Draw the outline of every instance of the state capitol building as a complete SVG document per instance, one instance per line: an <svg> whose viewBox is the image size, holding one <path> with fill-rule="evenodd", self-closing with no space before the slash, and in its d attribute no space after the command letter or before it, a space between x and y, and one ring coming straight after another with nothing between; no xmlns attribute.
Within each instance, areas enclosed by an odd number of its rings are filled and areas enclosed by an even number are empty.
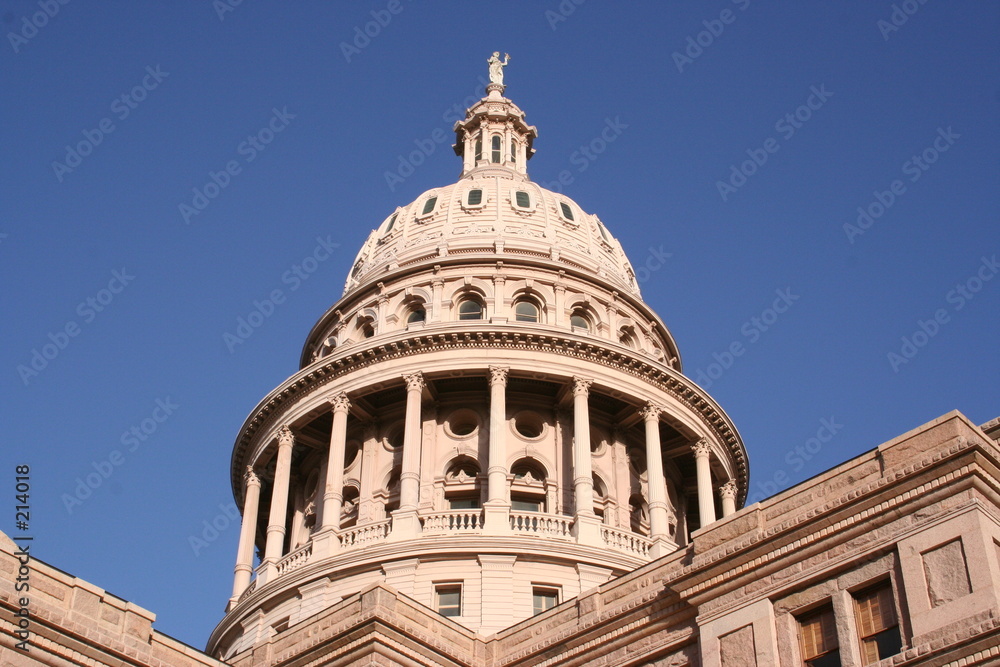
<svg viewBox="0 0 1000 667"><path fill-rule="evenodd" d="M202 653L152 629L153 614L44 563L33 563L31 652L17 650L16 545L0 534L0 665L311 667L331 666L524 667L950 666L1000 664L1000 422L978 426L954 411L761 502L747 505L749 461L737 428L712 397L682 372L681 355L667 326L642 299L633 269L609 225L568 197L538 186L527 174L537 131L505 93L502 60L494 53L486 93L454 127L462 176L386 213L360 249L341 295L307 332L299 369L259 401L236 435L229 473L242 524L227 608Z"/></svg>

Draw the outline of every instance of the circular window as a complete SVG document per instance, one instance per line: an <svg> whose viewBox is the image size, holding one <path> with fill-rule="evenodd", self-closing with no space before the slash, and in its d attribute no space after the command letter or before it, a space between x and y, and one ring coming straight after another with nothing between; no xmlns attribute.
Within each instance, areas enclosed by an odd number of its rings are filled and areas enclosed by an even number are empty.
<svg viewBox="0 0 1000 667"><path fill-rule="evenodd" d="M465 409L461 409L453 412L449 415L445 424L447 432L454 437L463 438L473 434L479 429L479 417L473 410Z"/></svg>
<svg viewBox="0 0 1000 667"><path fill-rule="evenodd" d="M529 411L518 412L514 417L513 424L514 431L523 438L533 440L541 438L545 431L545 423L539 414Z"/></svg>
<svg viewBox="0 0 1000 667"><path fill-rule="evenodd" d="M348 440L345 446L345 451L344 464L345 468L351 465L356 460L361 448L360 443L356 440Z"/></svg>
<svg viewBox="0 0 1000 667"><path fill-rule="evenodd" d="M397 431L392 433L386 437L385 442L387 449L392 450L402 450L404 439L404 433L402 429Z"/></svg>

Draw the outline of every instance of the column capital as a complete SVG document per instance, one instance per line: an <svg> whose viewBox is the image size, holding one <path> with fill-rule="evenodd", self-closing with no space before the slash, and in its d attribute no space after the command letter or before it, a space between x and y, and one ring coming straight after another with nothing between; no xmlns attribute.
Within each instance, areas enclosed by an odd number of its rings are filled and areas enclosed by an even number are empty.
<svg viewBox="0 0 1000 667"><path fill-rule="evenodd" d="M590 388L593 383L592 379L585 378L578 376L573 376L573 390L574 396L581 396L579 395L588 396Z"/></svg>
<svg viewBox="0 0 1000 667"><path fill-rule="evenodd" d="M255 485L259 487L261 484L259 477L255 473L252 466L247 465L244 475L244 481L246 486Z"/></svg>
<svg viewBox="0 0 1000 667"><path fill-rule="evenodd" d="M418 371L411 374L403 375L403 378L406 384L407 391L422 391L426 385L422 372Z"/></svg>
<svg viewBox="0 0 1000 667"><path fill-rule="evenodd" d="M703 457L708 458L711 453L711 446L706 438L701 438L696 443L691 446L694 454L696 458Z"/></svg>
<svg viewBox="0 0 1000 667"><path fill-rule="evenodd" d="M724 498L735 499L737 494L737 487L736 482L731 480L723 484L720 488L720 495Z"/></svg>
<svg viewBox="0 0 1000 667"><path fill-rule="evenodd" d="M489 366L490 376L489 383L491 387L498 384L502 386L506 387L508 378L509 367L493 366Z"/></svg>
<svg viewBox="0 0 1000 667"><path fill-rule="evenodd" d="M290 428L286 425L282 425L278 430L277 437L279 445L292 445L294 442L294 437Z"/></svg>
<svg viewBox="0 0 1000 667"><path fill-rule="evenodd" d="M649 400L645 406L639 409L639 413L646 422L658 421L660 414L664 411L662 407Z"/></svg>
<svg viewBox="0 0 1000 667"><path fill-rule="evenodd" d="M345 392L341 392L328 400L334 413L340 412L347 413L351 407L351 403Z"/></svg>

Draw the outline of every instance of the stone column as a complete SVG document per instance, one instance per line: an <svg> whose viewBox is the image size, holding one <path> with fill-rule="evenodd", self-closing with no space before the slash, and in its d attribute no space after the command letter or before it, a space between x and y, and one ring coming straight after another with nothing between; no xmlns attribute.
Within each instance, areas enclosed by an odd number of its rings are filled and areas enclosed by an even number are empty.
<svg viewBox="0 0 1000 667"><path fill-rule="evenodd" d="M443 287L444 283L443 279L434 279L432 282L432 299L431 310L427 317L429 322L434 322L443 321L442 302Z"/></svg>
<svg viewBox="0 0 1000 667"><path fill-rule="evenodd" d="M731 480L721 486L720 491L722 502L722 512L724 518L736 512L736 504L737 486L735 482Z"/></svg>
<svg viewBox="0 0 1000 667"><path fill-rule="evenodd" d="M269 518L267 529L264 560L265 564L265 581L271 581L277 574L277 562L281 559L286 530L287 508L291 466L291 456L295 438L287 425L279 429L275 476L273 485Z"/></svg>
<svg viewBox="0 0 1000 667"><path fill-rule="evenodd" d="M702 437L692 448L696 460L697 490L699 506L700 528L705 527L716 520L712 485L711 481L710 462L711 449L707 440Z"/></svg>
<svg viewBox="0 0 1000 667"><path fill-rule="evenodd" d="M663 467L659 428L659 417L663 409L649 401L640 411L645 423L648 506L650 522L650 536L654 543L652 557L659 557L672 551L672 541L669 532L669 510L667 502L666 483Z"/></svg>
<svg viewBox="0 0 1000 667"><path fill-rule="evenodd" d="M573 377L574 409L573 472L575 511L574 531L578 542L598 546L603 543L600 531L601 520L593 511L593 485L592 456L590 446L589 389L594 380L578 377Z"/></svg>
<svg viewBox="0 0 1000 667"><path fill-rule="evenodd" d="M404 376L407 389L404 428L404 437L400 483L400 508L393 513L392 539L405 539L416 536L420 531L417 509L419 500L419 490L422 429L421 410L422 392L426 384L420 371Z"/></svg>
<svg viewBox="0 0 1000 667"><path fill-rule="evenodd" d="M502 269L502 262L497 262L497 272L494 276L494 289L493 310L490 319L493 322L503 322L507 321L508 315L506 311L504 300L505 296L505 284L506 276L500 272Z"/></svg>
<svg viewBox="0 0 1000 667"><path fill-rule="evenodd" d="M566 286L557 282L554 286L555 295L554 310L554 323L556 327L568 326L568 321L566 314L565 298Z"/></svg>
<svg viewBox="0 0 1000 667"><path fill-rule="evenodd" d="M509 368L490 365L490 418L488 468L488 499L484 506L485 530L492 534L508 533L510 529L509 520L510 503L507 498L506 435L506 390Z"/></svg>
<svg viewBox="0 0 1000 667"><path fill-rule="evenodd" d="M330 441L326 463L320 527L314 540L314 558L322 558L339 550L339 542L334 531L339 530L343 501L343 480L348 414L351 405L346 393L342 392L329 400L333 415Z"/></svg>
<svg viewBox="0 0 1000 667"><path fill-rule="evenodd" d="M230 607L235 605L244 591L248 588L251 579L253 562L253 550L255 541L261 483L251 466L247 466L244 478L245 487L241 529L238 546L237 560L235 568L233 593L230 602Z"/></svg>

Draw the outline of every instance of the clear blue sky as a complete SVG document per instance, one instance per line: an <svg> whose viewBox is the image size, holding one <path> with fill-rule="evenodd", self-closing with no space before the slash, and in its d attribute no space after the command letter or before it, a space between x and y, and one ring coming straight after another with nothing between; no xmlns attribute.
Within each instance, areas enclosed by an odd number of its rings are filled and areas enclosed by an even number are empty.
<svg viewBox="0 0 1000 667"><path fill-rule="evenodd" d="M506 92L540 130L529 175L545 184L567 171L564 192L603 220L641 270L643 295L673 331L688 375L698 376L736 423L750 452L753 494L802 480L956 408L980 424L1000 414L997 392L1000 295L997 181L1000 5L969 0L895 3L871 0L844 2L561 2L532 3L404 2L343 3L246 1L223 15L211 1L69 2L27 28L46 0L0 2L0 66L5 121L0 128L0 261L4 342L0 355L4 437L0 477L9 487L0 530L13 533L13 465L32 466L32 532L39 557L157 613L157 628L201 648L230 595L238 529L234 523L195 553L188 539L214 520L224 527L232 442L246 415L267 392L296 370L303 340L313 323L339 297L356 249L393 208L458 177L460 161L432 137L450 129L458 106L476 94L491 50L511 53ZM232 353L222 337L276 288L287 299ZM304 280L287 277L317 247L317 236L341 245ZM110 475L70 513L65 500L87 475L110 465ZM435 149L401 184L385 179L418 146ZM833 438L802 453L825 419L837 424ZM267 145L243 143L273 123ZM369 41L344 49L375 18ZM212 171L223 184L199 202ZM204 208L183 216L180 204Z"/></svg>

